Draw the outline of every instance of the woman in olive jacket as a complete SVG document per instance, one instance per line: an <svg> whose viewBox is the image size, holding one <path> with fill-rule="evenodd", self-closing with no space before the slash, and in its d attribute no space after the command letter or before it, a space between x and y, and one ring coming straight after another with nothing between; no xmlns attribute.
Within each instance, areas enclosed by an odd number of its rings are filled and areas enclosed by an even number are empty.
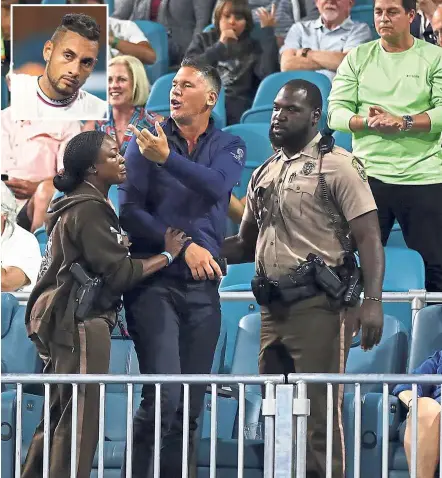
<svg viewBox="0 0 442 478"><path fill-rule="evenodd" d="M183 232L169 229L165 236L165 253L146 259L131 259L117 216L107 197L110 185L122 183L126 177L124 159L119 153L117 143L103 132L90 131L78 134L68 143L64 155L64 171L53 178L55 187L66 194L52 203L48 216L47 225L49 238L37 283L29 298L25 319L27 330L45 364L44 374L103 374L108 372L112 329L115 327L121 294L147 276L167 266L180 252L186 238ZM50 477L69 477L71 455L71 428L72 386L59 384L51 387L50 410ZM76 464L78 477L89 476L98 439L99 387L94 385L78 385L77 449ZM80 286L69 269L77 262L89 276L101 278L103 285L87 316L79 319L76 311L78 304L76 298ZM34 434L22 472L22 478L42 477L43 447L43 420Z"/></svg>

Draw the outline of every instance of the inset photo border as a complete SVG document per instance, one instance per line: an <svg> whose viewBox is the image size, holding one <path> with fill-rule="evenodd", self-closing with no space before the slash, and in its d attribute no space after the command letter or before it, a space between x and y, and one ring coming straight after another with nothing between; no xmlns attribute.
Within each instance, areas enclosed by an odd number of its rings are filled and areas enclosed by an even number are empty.
<svg viewBox="0 0 442 478"><path fill-rule="evenodd" d="M9 73L11 86L11 112L14 120L99 120L108 119L108 5L28 5L12 5L11 28L11 68Z"/></svg>

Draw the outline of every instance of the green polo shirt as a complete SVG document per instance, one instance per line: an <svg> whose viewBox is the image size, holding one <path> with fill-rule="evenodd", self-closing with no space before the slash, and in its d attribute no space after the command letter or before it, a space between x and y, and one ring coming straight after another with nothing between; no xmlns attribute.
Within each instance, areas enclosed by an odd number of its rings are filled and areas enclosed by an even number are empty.
<svg viewBox="0 0 442 478"><path fill-rule="evenodd" d="M390 113L397 116L420 114L426 112L431 119L431 129L429 133L401 132L390 136L369 130L353 133L353 154L363 161L368 175L386 183L412 185L442 183L442 154L441 143L442 121L442 48L414 38L414 45L406 51L398 53L388 53L383 49L379 39L359 46L350 51L337 70L329 100L329 125L331 129L350 132L349 121L356 114L367 117L369 106L379 105Z"/></svg>

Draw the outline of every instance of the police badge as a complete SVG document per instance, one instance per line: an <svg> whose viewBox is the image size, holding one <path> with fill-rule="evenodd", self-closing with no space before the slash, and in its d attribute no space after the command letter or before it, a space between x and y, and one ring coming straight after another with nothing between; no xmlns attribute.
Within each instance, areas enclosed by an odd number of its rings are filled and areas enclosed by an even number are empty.
<svg viewBox="0 0 442 478"><path fill-rule="evenodd" d="M360 177L364 182L367 181L367 175L364 167L362 163L355 157L353 157L352 161L352 165L356 170L358 173Z"/></svg>
<svg viewBox="0 0 442 478"><path fill-rule="evenodd" d="M306 176L311 174L315 168L316 165L314 161L308 160L303 166L301 170L301 174L306 175Z"/></svg>

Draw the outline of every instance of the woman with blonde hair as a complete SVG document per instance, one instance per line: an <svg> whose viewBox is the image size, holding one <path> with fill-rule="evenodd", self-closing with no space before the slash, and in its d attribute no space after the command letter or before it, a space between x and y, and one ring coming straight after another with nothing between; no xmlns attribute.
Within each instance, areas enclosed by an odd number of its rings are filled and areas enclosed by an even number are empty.
<svg viewBox="0 0 442 478"><path fill-rule="evenodd" d="M144 107L150 92L150 85L143 64L135 57L127 55L121 55L113 58L109 63L109 82L108 86L110 115L108 120L86 122L83 131L92 130L102 131L116 140L121 154L124 155L127 146L133 134L127 126L133 125L139 129L148 128L154 125L156 121L161 122L165 118L155 113L146 111Z"/></svg>

